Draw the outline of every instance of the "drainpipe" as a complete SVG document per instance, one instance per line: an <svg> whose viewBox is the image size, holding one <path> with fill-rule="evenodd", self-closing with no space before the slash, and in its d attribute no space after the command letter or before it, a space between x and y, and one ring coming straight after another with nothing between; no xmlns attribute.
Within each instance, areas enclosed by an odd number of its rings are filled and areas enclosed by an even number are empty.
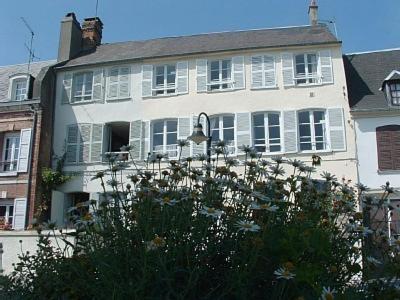
<svg viewBox="0 0 400 300"><path fill-rule="evenodd" d="M3 251L3 243L0 242L0 275L2 275L4 271L2 267L2 263Z"/></svg>

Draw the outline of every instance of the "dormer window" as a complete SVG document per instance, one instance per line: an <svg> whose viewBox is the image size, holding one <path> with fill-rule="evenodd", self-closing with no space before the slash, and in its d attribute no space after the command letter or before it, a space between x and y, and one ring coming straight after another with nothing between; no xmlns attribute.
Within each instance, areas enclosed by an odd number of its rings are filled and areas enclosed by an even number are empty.
<svg viewBox="0 0 400 300"><path fill-rule="evenodd" d="M28 76L24 75L17 75L10 78L10 84L9 99L12 101L23 101L27 99L28 97L29 87L29 83Z"/></svg>
<svg viewBox="0 0 400 300"><path fill-rule="evenodd" d="M380 90L384 92L389 105L399 107L400 105L400 71L394 70L384 79L384 80L380 89Z"/></svg>
<svg viewBox="0 0 400 300"><path fill-rule="evenodd" d="M388 83L390 96L391 104L395 106L400 106L400 81L393 81L395 82L390 82Z"/></svg>

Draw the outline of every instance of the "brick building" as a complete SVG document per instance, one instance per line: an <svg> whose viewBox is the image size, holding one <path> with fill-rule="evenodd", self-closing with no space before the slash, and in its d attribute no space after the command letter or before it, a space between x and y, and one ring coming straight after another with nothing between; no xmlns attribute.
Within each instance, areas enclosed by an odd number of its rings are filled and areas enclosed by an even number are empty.
<svg viewBox="0 0 400 300"><path fill-rule="evenodd" d="M55 61L44 61L33 63L0 67L0 229L25 229L34 217L35 207L40 196L40 176L42 167L50 165L51 155L52 101L52 92L53 76L50 66Z"/></svg>

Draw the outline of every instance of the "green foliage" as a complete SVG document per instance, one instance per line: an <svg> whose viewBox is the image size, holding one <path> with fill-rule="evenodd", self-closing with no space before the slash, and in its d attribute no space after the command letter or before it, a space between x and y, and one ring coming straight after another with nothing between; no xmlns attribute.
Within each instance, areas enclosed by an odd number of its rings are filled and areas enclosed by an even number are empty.
<svg viewBox="0 0 400 300"><path fill-rule="evenodd" d="M178 161L163 162L163 156L150 157L144 170L135 165L135 171L125 179L122 172L128 166L109 156L109 169L96 175L93 179L99 180L104 191L101 203L83 203L71 210L71 218L76 231L64 234L58 246L51 245L47 235L40 238L38 254L24 254L3 288L8 294L19 295L26 299L304 299L366 299L387 299L399 297L399 288L393 280L399 269L399 246L394 242L379 258L379 263L366 262L367 252L377 240L373 231L364 225L364 215L357 210L358 203L365 200L361 192L344 181L339 182L330 174L324 172L322 183L311 178L312 168L297 160L289 161L278 158L269 161L262 159L249 148L244 148L246 160L239 162L227 156L224 151L209 166L201 156L199 163L191 158ZM89 214L81 207L89 205L93 208ZM69 242L71 237L75 237L75 243ZM380 264L392 266L383 269ZM382 199L388 198L386 191ZM290 175L284 172L290 168Z"/></svg>

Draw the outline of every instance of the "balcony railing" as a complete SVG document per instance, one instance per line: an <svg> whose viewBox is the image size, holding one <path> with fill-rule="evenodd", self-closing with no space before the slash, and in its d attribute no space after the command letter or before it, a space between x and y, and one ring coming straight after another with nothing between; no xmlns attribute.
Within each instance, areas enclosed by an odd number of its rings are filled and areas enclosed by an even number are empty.
<svg viewBox="0 0 400 300"><path fill-rule="evenodd" d="M164 154L168 154L166 155L170 158L174 158L178 157L178 149L177 144L173 144L169 145L166 145L164 149L164 145L160 145L156 146L153 147L153 153Z"/></svg>

